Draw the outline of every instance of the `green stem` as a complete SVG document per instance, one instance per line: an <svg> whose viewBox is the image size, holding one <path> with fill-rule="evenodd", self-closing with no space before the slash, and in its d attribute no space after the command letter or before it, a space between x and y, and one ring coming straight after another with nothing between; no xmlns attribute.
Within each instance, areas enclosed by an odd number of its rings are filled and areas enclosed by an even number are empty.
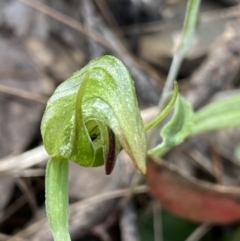
<svg viewBox="0 0 240 241"><path fill-rule="evenodd" d="M174 92L172 97L169 103L168 104L160 114L155 117L155 118L145 125L145 131L146 131L154 127L155 126L162 120L167 116L173 107L175 103L178 96L178 85L176 81L174 83Z"/></svg>
<svg viewBox="0 0 240 241"><path fill-rule="evenodd" d="M195 27L197 22L198 12L201 0L188 0L187 8L182 32L180 41L175 54L173 58L168 76L161 96L158 107L160 112L163 106L165 95L171 90L173 83L177 76L180 67L182 62L192 43L192 40L194 35Z"/></svg>
<svg viewBox="0 0 240 241"><path fill-rule="evenodd" d="M160 97L158 105L159 112L161 112L161 111L163 107L164 101L167 95L172 88L174 81L176 78L180 68L184 55L182 54L178 54L173 57L173 60L171 64L170 69L168 74L167 79L164 86L161 97Z"/></svg>
<svg viewBox="0 0 240 241"><path fill-rule="evenodd" d="M170 149L170 147L168 147L164 144L165 145L160 145L153 148L148 151L147 154L150 155L158 156L162 156L167 153Z"/></svg>
<svg viewBox="0 0 240 241"><path fill-rule="evenodd" d="M164 86L160 99L159 98L158 110L159 114L162 111L164 103L166 97L168 92L172 89L173 83L174 82L176 78L183 60L191 45L194 34L195 28L197 21L198 17L198 13L201 0L188 0L186 13L184 21L184 24L182 32L180 41L175 54L172 61L167 79ZM151 148L156 145L156 137L159 133L159 125L157 126L151 130L150 136L148 140L148 146Z"/></svg>
<svg viewBox="0 0 240 241"><path fill-rule="evenodd" d="M46 210L51 229L54 237L54 241L71 241L68 229L68 160L60 157L51 157L47 164L46 177Z"/></svg>

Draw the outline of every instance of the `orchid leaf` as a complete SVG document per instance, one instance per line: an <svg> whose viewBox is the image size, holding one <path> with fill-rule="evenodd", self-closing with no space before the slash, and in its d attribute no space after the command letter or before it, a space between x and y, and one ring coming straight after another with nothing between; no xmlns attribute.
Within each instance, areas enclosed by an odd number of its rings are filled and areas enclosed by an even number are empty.
<svg viewBox="0 0 240 241"><path fill-rule="evenodd" d="M190 135L192 131L193 119L193 112L191 104L185 99L181 96L179 95L176 102L174 113L171 119L162 129L160 133L161 136L163 140L161 144L152 149L148 151L148 154L158 155L162 156L161 155L165 154L168 150L177 145L181 144L184 140L184 139Z"/></svg>
<svg viewBox="0 0 240 241"><path fill-rule="evenodd" d="M129 154L138 170L145 174L145 162L146 148L144 127L139 110L133 81L124 65L119 60L112 56L104 56L92 61L82 69L73 74L73 76L64 82L58 87L49 101L42 120L41 129L43 139L45 147L50 156L58 156L75 162L82 166L90 167L103 165L109 158L108 163L114 162L117 154L121 150L120 145Z"/></svg>
<svg viewBox="0 0 240 241"><path fill-rule="evenodd" d="M240 96L233 96L217 101L215 101L207 105L196 112L194 116L194 124L192 133L193 135L208 131L219 129L221 128L234 127L240 126Z"/></svg>

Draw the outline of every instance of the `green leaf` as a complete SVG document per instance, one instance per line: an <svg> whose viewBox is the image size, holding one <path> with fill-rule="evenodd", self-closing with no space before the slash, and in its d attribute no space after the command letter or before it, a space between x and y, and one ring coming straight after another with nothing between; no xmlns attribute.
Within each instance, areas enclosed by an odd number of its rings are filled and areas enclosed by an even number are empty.
<svg viewBox="0 0 240 241"><path fill-rule="evenodd" d="M193 135L208 131L219 129L221 128L234 127L240 126L240 96L233 96L222 100L213 102L207 105L195 113L194 118L194 124L192 133Z"/></svg>
<svg viewBox="0 0 240 241"><path fill-rule="evenodd" d="M137 102L134 84L126 68L119 60L112 56L103 56L91 62L58 87L49 101L42 120L41 131L45 147L50 156L59 156L63 158L72 160L82 166L89 167L103 165L107 160L113 163L117 154L121 150L120 145L130 155L137 168L144 174L147 166L145 164L146 148L145 133L143 124Z"/></svg>
<svg viewBox="0 0 240 241"><path fill-rule="evenodd" d="M162 129L160 133L163 140L161 144L154 148L148 151L148 154L161 155L165 154L168 150L177 145L178 145L183 142L185 138L191 134L193 122L193 113L191 104L181 96L178 96L178 98L176 104L174 113L172 118Z"/></svg>
<svg viewBox="0 0 240 241"><path fill-rule="evenodd" d="M64 159L60 157L51 157L47 165L46 176L46 210L50 226L52 230L55 241L71 241L68 231L68 172L68 160Z"/></svg>

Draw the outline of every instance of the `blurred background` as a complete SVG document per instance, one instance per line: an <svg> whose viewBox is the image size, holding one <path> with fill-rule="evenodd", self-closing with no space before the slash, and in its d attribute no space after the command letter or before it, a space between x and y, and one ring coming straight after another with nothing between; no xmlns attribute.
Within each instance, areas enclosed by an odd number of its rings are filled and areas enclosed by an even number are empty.
<svg viewBox="0 0 240 241"><path fill-rule="evenodd" d="M134 80L138 99L144 121L150 120L156 112L153 106L157 105L182 28L187 1L182 0L0 0L0 241L53 240L47 223L44 207L44 182L45 168L48 156L43 147L40 132L41 119L48 99L58 85L91 60L105 54L111 54L122 60L129 70ZM71 163L69 179L70 219L70 232L73 241L139 241L240 241L240 128L230 128L201 135L190 139L164 156L161 166L148 165L147 178L139 177L126 154L120 153L115 169L110 176L105 176L103 168L83 168ZM181 67L178 78L181 93L191 102L196 110L213 100L240 93L240 6L238 0L202 0L196 32L192 46ZM135 192L130 189L135 182ZM156 177L151 174L156 171Z"/></svg>

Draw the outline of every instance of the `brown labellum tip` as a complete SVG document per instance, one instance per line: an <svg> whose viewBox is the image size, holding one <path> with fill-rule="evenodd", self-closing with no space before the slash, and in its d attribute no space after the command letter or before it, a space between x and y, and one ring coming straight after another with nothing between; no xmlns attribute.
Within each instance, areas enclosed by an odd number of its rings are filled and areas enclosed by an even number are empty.
<svg viewBox="0 0 240 241"><path fill-rule="evenodd" d="M105 171L106 175L110 175L115 165L116 159L115 150L116 152L116 144L115 135L113 131L109 128L108 129L109 139L109 143L108 152L106 158L105 167Z"/></svg>

